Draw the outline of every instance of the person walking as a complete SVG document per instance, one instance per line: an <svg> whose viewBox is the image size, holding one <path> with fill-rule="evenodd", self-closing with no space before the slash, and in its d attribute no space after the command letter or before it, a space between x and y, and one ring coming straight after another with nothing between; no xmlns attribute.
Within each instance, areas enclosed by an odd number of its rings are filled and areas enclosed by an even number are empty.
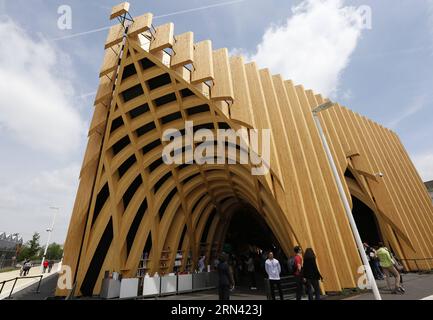
<svg viewBox="0 0 433 320"><path fill-rule="evenodd" d="M319 280L324 280L318 269L316 262L316 257L314 252L312 248L307 248L304 254L303 260L303 264L302 273L306 281L305 282L307 292L309 300L313 300L313 295L312 290L314 287L315 300L320 300L321 288L320 290Z"/></svg>
<svg viewBox="0 0 433 320"><path fill-rule="evenodd" d="M218 276L218 286L219 300L230 300L230 290L234 288L235 283L234 282L233 275L232 271L227 262L227 258L225 254L222 254L219 259L219 263L217 268Z"/></svg>
<svg viewBox="0 0 433 320"><path fill-rule="evenodd" d="M380 266L379 261L377 257L376 250L372 247L367 244L369 243L363 243L365 252L371 268L375 279L378 280L383 280L383 275L381 269L380 271Z"/></svg>
<svg viewBox="0 0 433 320"><path fill-rule="evenodd" d="M391 258L393 262L393 264L398 273L399 273L400 277L400 286L404 291L403 282L403 277L402 272L404 271L404 267L399 260L395 256L392 251L389 250Z"/></svg>
<svg viewBox="0 0 433 320"><path fill-rule="evenodd" d="M26 259L25 259L22 264L20 271L20 277L23 276L25 276L25 272L26 264L28 260Z"/></svg>
<svg viewBox="0 0 433 320"><path fill-rule="evenodd" d="M387 284L389 290L394 294L399 293L404 293L405 289L401 286L400 281L400 275L394 266L394 262L391 256L390 251L386 248L382 242L379 243L379 248L376 253L383 271L384 271L385 277ZM394 275L395 279L394 288L391 287L390 277Z"/></svg>
<svg viewBox="0 0 433 320"><path fill-rule="evenodd" d="M206 258L203 254L199 260L198 265L198 269L200 273L203 272L204 272L205 268L205 260Z"/></svg>
<svg viewBox="0 0 433 320"><path fill-rule="evenodd" d="M246 263L247 265L247 269L248 277L250 281L250 289L253 290L257 290L256 284L255 271L255 262L253 257L253 253L250 253L249 257Z"/></svg>
<svg viewBox="0 0 433 320"><path fill-rule="evenodd" d="M283 298L283 294L280 281L281 266L278 260L274 258L273 253L274 252L269 252L268 257L268 258L265 262L265 268L270 284L270 288L272 300L275 300L275 287L277 287L279 292L280 300L284 300Z"/></svg>
<svg viewBox="0 0 433 320"><path fill-rule="evenodd" d="M48 268L49 263L48 260L45 259L43 263L43 273L47 273L46 272Z"/></svg>
<svg viewBox="0 0 433 320"><path fill-rule="evenodd" d="M54 265L54 261L53 260L49 260L48 269L48 273L51 273L53 265Z"/></svg>
<svg viewBox="0 0 433 320"><path fill-rule="evenodd" d="M23 270L24 271L23 276L27 276L32 266L32 264L30 260L28 260L24 263Z"/></svg>
<svg viewBox="0 0 433 320"><path fill-rule="evenodd" d="M294 264L294 265L292 269L294 270L293 275L295 276L296 286L296 300L300 300L302 299L304 280L302 273L303 260L302 257L302 249L299 245L294 248L295 256L293 260Z"/></svg>

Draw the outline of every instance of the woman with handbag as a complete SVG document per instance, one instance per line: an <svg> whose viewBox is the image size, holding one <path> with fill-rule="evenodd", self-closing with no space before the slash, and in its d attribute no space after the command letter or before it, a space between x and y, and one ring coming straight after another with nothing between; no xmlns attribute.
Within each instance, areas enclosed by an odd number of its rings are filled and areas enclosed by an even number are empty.
<svg viewBox="0 0 433 320"><path fill-rule="evenodd" d="M316 257L314 252L312 248L307 248L304 254L303 261L303 273L304 281L309 300L313 300L313 294L312 289L314 289L315 296L315 300L320 300L321 292L319 281L322 280L323 282L323 278L318 269L316 262Z"/></svg>
<svg viewBox="0 0 433 320"><path fill-rule="evenodd" d="M395 267L395 260L393 260L390 251L385 247L383 243L379 243L379 248L376 253L379 259L382 268L384 272L388 288L393 293L404 293L405 289L401 286L400 281L401 278L399 273ZM395 277L395 281L394 288L391 288L390 279L391 275Z"/></svg>

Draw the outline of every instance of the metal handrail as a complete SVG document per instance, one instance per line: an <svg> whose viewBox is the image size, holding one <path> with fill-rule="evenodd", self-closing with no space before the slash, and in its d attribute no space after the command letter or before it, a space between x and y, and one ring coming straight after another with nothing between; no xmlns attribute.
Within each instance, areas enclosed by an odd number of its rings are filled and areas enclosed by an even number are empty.
<svg viewBox="0 0 433 320"><path fill-rule="evenodd" d="M18 277L7 280L0 282L1 287L0 290L0 294L1 294L3 290L6 283L14 281L14 283L8 297L8 299L11 299L12 294L18 280L21 279L25 279L40 278L37 289L36 288L36 293L39 293L39 291L43 275L39 275L39 276Z"/></svg>

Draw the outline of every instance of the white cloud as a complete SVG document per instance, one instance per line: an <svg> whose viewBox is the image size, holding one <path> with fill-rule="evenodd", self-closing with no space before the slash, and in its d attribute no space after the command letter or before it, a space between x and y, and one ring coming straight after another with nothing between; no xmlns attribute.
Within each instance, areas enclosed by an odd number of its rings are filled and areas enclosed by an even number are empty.
<svg viewBox="0 0 433 320"><path fill-rule="evenodd" d="M293 13L283 25L273 25L266 30L261 42L258 46L255 54L251 55L250 59L257 62L260 67L269 67L273 73L280 73L286 78L324 95L333 97L337 94L341 73L346 67L361 35L362 27L362 17L355 7L344 6L344 0L306 0L292 8Z"/></svg>
<svg viewBox="0 0 433 320"><path fill-rule="evenodd" d="M423 153L425 154L421 154L415 155L411 157L417 169L421 176L424 181L428 181L433 180L433 153Z"/></svg>
<svg viewBox="0 0 433 320"><path fill-rule="evenodd" d="M85 124L73 102L74 90L72 84L72 74L67 55L63 54L50 43L42 39L36 39L27 34L11 20L7 18L0 22L0 79L0 121L4 132L15 140L35 150L47 151L54 154L68 154L78 149L85 131Z"/></svg>
<svg viewBox="0 0 433 320"><path fill-rule="evenodd" d="M36 231L41 233L45 238L45 228L49 226L54 212L48 208L52 206L60 207L53 233L53 240L59 242L64 241L66 234L77 188L79 181L79 176L80 164L72 164L63 168L50 171L46 171L36 174L28 176L17 173L15 179L0 185L0 225L1 231L11 232L19 232L27 240L31 237L32 233Z"/></svg>
<svg viewBox="0 0 433 320"><path fill-rule="evenodd" d="M346 91L340 93L341 98L347 102L348 101L352 100L353 98L353 93L351 89L349 89L345 90Z"/></svg>

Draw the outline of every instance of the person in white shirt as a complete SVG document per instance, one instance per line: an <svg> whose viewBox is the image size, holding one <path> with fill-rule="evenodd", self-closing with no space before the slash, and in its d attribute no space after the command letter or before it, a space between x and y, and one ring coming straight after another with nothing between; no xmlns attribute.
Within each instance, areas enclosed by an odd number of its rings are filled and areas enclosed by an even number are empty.
<svg viewBox="0 0 433 320"><path fill-rule="evenodd" d="M206 257L203 255L202 257L201 255L200 261L199 259L198 266L199 272L204 272L205 268L205 261Z"/></svg>
<svg viewBox="0 0 433 320"><path fill-rule="evenodd" d="M279 292L280 300L283 300L283 295L281 287L280 279L281 267L279 261L273 257L273 252L269 252L268 257L268 258L265 262L265 268L270 284L270 288L272 299L275 300L275 286L277 287Z"/></svg>

